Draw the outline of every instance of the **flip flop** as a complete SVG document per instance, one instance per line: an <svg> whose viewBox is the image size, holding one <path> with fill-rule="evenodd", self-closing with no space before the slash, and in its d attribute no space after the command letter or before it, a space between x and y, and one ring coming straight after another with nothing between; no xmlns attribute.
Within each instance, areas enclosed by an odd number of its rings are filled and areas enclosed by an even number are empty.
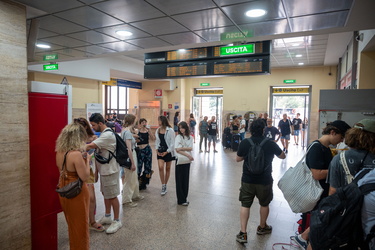
<svg viewBox="0 0 375 250"><path fill-rule="evenodd" d="M89 227L89 229L94 231L101 232L105 231L105 228L100 224L96 222L92 223Z"/></svg>

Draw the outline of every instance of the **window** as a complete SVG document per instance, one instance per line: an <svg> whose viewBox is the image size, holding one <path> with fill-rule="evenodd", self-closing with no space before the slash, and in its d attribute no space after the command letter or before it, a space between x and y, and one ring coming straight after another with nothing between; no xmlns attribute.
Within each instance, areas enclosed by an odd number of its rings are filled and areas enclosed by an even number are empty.
<svg viewBox="0 0 375 250"><path fill-rule="evenodd" d="M129 112L129 88L121 86L110 86L106 85L105 88L105 114L114 113L115 111L118 115L118 119L123 119L125 115Z"/></svg>

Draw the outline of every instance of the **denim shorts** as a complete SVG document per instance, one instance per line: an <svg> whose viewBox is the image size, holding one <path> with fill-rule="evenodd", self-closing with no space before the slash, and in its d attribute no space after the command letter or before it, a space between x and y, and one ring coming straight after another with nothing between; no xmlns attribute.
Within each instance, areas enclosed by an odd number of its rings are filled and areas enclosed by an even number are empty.
<svg viewBox="0 0 375 250"><path fill-rule="evenodd" d="M283 136L279 137L282 139L290 140L290 134Z"/></svg>
<svg viewBox="0 0 375 250"><path fill-rule="evenodd" d="M217 136L215 135L208 135L208 141L211 142L212 141L216 143L217 141Z"/></svg>
<svg viewBox="0 0 375 250"><path fill-rule="evenodd" d="M299 136L300 130L294 130L294 134L295 136Z"/></svg>

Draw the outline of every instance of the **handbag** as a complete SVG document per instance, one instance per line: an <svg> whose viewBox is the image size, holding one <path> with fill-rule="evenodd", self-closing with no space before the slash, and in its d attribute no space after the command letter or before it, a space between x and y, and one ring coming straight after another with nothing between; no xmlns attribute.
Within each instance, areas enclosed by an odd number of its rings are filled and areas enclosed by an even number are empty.
<svg viewBox="0 0 375 250"><path fill-rule="evenodd" d="M314 179L311 171L308 167L305 161L306 156L313 143L302 158L296 165L295 167L290 167L284 174L278 182L278 186L282 192L291 209L295 213L304 213L312 210L320 198L322 193L323 193L323 189L320 184L319 181Z"/></svg>
<svg viewBox="0 0 375 250"><path fill-rule="evenodd" d="M59 193L60 196L64 198L71 199L75 197L80 194L82 188L83 182L78 176L78 179L68 184L61 188L60 189L58 184L55 192ZM65 166L66 162L66 156L69 151L67 152L66 152L64 156L64 160L60 174L60 179L62 178L66 178L66 170Z"/></svg>
<svg viewBox="0 0 375 250"><path fill-rule="evenodd" d="M176 165L188 164L191 163L190 159L187 157L183 155L177 153L176 155L177 159L176 161ZM183 148L187 147L187 144L186 146L183 139L182 142L182 146Z"/></svg>

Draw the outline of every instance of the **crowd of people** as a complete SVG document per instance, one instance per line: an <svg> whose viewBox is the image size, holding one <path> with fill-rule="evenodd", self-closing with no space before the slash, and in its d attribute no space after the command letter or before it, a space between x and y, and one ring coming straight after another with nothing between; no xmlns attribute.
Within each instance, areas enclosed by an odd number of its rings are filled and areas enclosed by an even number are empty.
<svg viewBox="0 0 375 250"><path fill-rule="evenodd" d="M179 112L175 113L173 128L165 116L158 116L158 127L153 134L144 117L137 122L135 115L127 114L122 122L112 115L105 118L99 113L92 114L88 121L84 118L76 119L62 130L56 143L56 160L59 171L66 167L67 177L58 184L62 186L79 178L85 183L80 194L72 199L59 197L68 225L71 249L89 249L89 230L104 231L109 234L116 233L122 226L120 218L120 202L118 195L122 194L122 205L136 208L137 202L144 199L139 190L147 188L153 173L152 166L153 151L156 156L161 184L161 197L167 194L167 186L171 171L172 163L175 162L175 174L177 205L188 206L189 178L190 166L194 159L192 155L193 145L196 139L196 130L199 134L199 153L203 152L202 143L206 152L210 152L212 146L214 154L218 152L216 146L218 139L218 124L214 115L209 121L206 115L198 124L192 113L186 121L180 121ZM295 146L299 144L299 136L307 127L307 119L302 120L299 113L291 122L285 113L277 128L273 126L273 121L265 112L249 124L250 138L246 139L247 124L242 115L234 116L230 126L231 133L239 135L240 141L236 159L237 163L243 161L243 169L239 199L241 203L240 216L241 229L235 240L241 243L247 243L247 228L250 210L255 197L260 201L260 221L256 233L260 235L272 233L272 226L267 223L269 205L273 198L272 162L275 155L282 160L286 157L291 133L294 137ZM319 201L335 192L339 188L348 184L339 155L333 157L331 147L345 141L350 150L345 152L350 171L353 176L363 168L375 168L375 120L367 119L358 122L352 129L347 123L338 120L328 124L322 133L322 137L310 144L306 162L312 173L313 178L318 180L324 191ZM261 146L264 151L264 171L260 174L254 175L250 170L249 153L253 143L259 145L265 138L269 139ZM116 151L116 131L126 144L131 165L121 168L111 153ZM100 175L100 190L104 198L105 214L99 221L95 220L96 201L94 185L98 180ZM307 222L304 231L299 235L290 238L303 249L312 249L308 242L310 229ZM375 213L369 205L363 216L368 232L375 223ZM115 126L108 126L108 122L115 122L122 125L121 131L117 132ZM150 140L155 140L155 152L150 145ZM368 203L374 205L375 194L372 199L368 199ZM277 144L280 138L283 149ZM100 137L96 136L93 132L100 132Z"/></svg>

